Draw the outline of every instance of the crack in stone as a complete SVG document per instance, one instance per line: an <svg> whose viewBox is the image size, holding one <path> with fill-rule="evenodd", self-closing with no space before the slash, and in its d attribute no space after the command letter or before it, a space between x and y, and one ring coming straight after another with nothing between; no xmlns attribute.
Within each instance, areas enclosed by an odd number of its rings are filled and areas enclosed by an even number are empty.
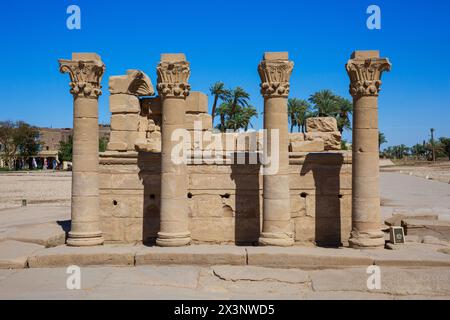
<svg viewBox="0 0 450 320"><path fill-rule="evenodd" d="M310 283L308 282L310 281L300 282L293 282L285 281L273 278L268 277L270 278L254 279L245 278L235 279L229 279L224 277L219 274L213 269L213 275L220 279L221 280L226 281L230 281L235 283L241 281L260 282L265 282L263 281L270 282L274 282L290 284L297 285L302 285Z"/></svg>

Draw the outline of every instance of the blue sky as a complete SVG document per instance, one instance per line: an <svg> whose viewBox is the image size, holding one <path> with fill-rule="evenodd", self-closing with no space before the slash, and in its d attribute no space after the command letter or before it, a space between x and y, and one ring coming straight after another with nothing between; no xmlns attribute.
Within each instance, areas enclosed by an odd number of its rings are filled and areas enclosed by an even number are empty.
<svg viewBox="0 0 450 320"><path fill-rule="evenodd" d="M165 1L50 0L46 1L16 1L3 4L0 14L0 39L2 46L0 53L0 119L23 120L38 126L72 127L72 98L68 91L68 75L59 74L57 58L70 58L72 52L98 52L108 68L103 79L104 94L100 99L100 122L109 123L108 98L108 77L125 73L127 69L136 68L144 71L156 82L155 70L161 52L184 52L191 63L191 89L207 92L211 84L220 80L230 87L243 86L251 95L251 103L261 112L263 106L259 91L259 78L255 69L264 51L288 51L295 65L291 81L291 97L306 98L315 91L328 88L340 95L348 97L348 79L344 67L352 51L359 49L379 49L382 56L389 57L393 65L392 71L383 75L383 89L379 98L380 128L387 136L388 145L404 143L410 145L428 138L430 128L435 127L438 136L450 136L450 0L409 1L404 0L282 1L219 1L177 0ZM66 25L66 8L74 3L81 8L81 30L67 30ZM371 3L381 7L381 30L366 29L366 9ZM256 128L261 127L262 116L254 122Z"/></svg>

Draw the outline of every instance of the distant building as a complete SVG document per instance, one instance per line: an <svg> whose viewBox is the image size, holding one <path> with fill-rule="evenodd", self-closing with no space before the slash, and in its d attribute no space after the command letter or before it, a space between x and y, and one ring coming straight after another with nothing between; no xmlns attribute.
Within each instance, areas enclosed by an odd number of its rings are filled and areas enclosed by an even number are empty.
<svg viewBox="0 0 450 320"><path fill-rule="evenodd" d="M73 128L39 128L40 138L42 145L41 152L50 151L56 151L56 155L59 149L59 145L60 141L68 142L69 136L73 135ZM99 125L99 138L103 137L109 140L110 130L110 125Z"/></svg>

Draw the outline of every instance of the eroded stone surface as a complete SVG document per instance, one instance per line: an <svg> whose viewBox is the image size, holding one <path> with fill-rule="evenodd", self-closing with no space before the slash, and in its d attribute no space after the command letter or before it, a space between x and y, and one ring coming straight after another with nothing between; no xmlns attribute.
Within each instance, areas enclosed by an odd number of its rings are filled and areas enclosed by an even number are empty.
<svg viewBox="0 0 450 320"><path fill-rule="evenodd" d="M43 248L44 247L36 244L22 242L11 240L8 240L0 242L0 269L13 269L24 268L27 266L27 262L28 256Z"/></svg>

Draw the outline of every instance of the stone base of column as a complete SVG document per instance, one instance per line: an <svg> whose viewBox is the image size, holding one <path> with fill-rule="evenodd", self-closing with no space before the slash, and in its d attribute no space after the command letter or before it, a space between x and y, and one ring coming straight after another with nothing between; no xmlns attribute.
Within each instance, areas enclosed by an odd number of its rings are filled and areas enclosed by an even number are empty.
<svg viewBox="0 0 450 320"><path fill-rule="evenodd" d="M66 242L68 246L80 247L85 246L92 246L101 245L104 243L104 239L101 232L91 233L79 233L69 232L68 238Z"/></svg>
<svg viewBox="0 0 450 320"><path fill-rule="evenodd" d="M189 245L191 241L190 232L180 233L168 233L158 232L158 238L156 239L156 243L158 246L165 247L176 247Z"/></svg>
<svg viewBox="0 0 450 320"><path fill-rule="evenodd" d="M350 248L361 249L384 248L385 244L384 233L380 230L381 231L374 230L376 231L360 231L354 230L351 232L351 236L349 240L349 244Z"/></svg>
<svg viewBox="0 0 450 320"><path fill-rule="evenodd" d="M289 235L285 233L267 233L263 232L260 237L258 241L260 246L276 246L285 247L292 246L294 243L293 235Z"/></svg>

